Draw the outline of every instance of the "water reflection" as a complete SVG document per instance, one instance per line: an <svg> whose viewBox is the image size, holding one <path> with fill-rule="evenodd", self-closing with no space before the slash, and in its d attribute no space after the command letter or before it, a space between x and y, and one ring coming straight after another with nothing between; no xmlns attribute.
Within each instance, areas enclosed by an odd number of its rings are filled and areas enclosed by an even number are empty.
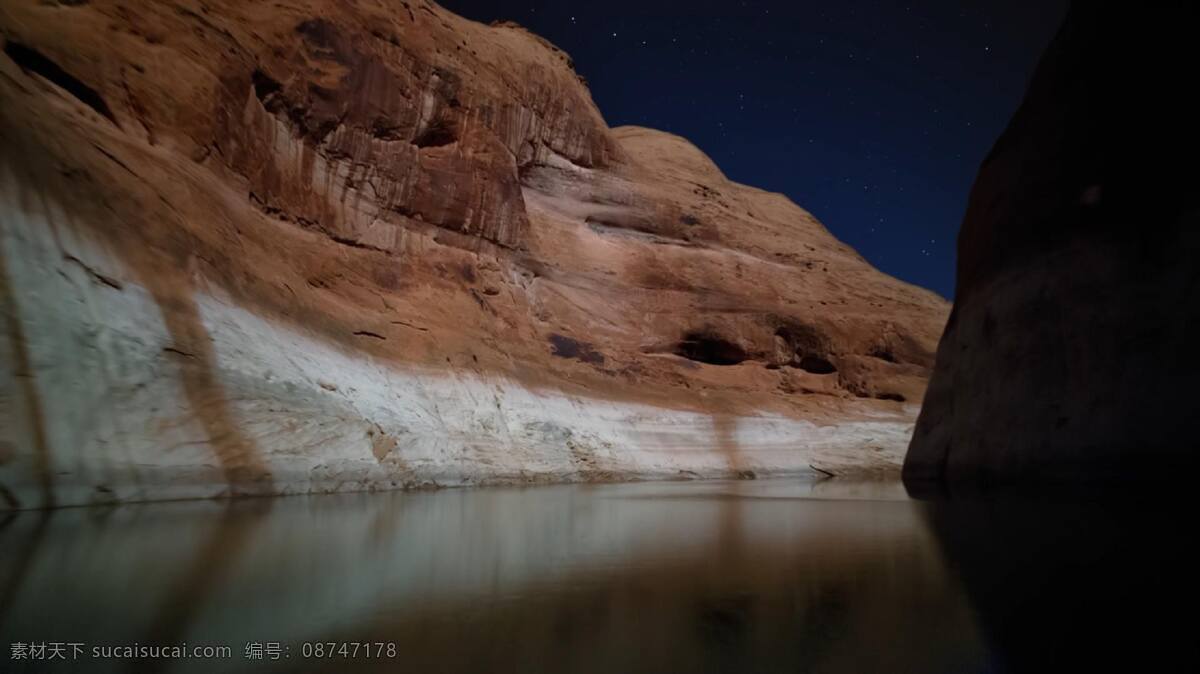
<svg viewBox="0 0 1200 674"><path fill-rule="evenodd" d="M1042 649L1047 644L1011 638L1022 630L1009 606L1030 576L1014 560L1055 565L1059 550L1041 535L1031 536L1011 509L911 502L899 485L756 481L488 489L178 503L21 513L0 524L0 640L6 651L13 642L61 641L93 644L229 644L233 657L217 661L78 661L61 665L59 671L195 671L397 669L410 671L565 672L657 671L966 672L1028 667L1023 648ZM395 642L400 660L305 661L301 649L304 641ZM263 663L243 659L246 642L280 642L292 657ZM1064 619L1072 610L1050 592L1040 610ZM46 671L48 664L5 660L6 671ZM1078 523L1041 519L1053 526Z"/></svg>
<svg viewBox="0 0 1200 674"><path fill-rule="evenodd" d="M1192 504L1175 491L1175 485L1149 492L1078 491L1033 495L970 495L932 501L928 511L930 524L944 550L952 573L963 579L969 599L980 618L981 628L994 653L994 667L1000 671L1187 671L1200 662L1200 642L1196 635L1194 613L1200 593L1192 555L1184 553L1192 528Z"/></svg>
<svg viewBox="0 0 1200 674"><path fill-rule="evenodd" d="M255 666L241 658L246 641L277 641L291 646L291 659L274 663L282 669L330 669L331 663L302 662L299 644L311 640L396 641L404 666L415 671L630 671L944 669L980 661L983 651L961 594L945 570L921 518L921 505L905 500L895 485L870 488L871 501L845 492L824 500L811 484L756 482L539 487L160 504L19 514L2 529L4 604L0 627L5 645L18 641L72 641L93 644L171 643L230 644L236 657L218 663L89 661L62 668L153 669L164 671L235 671ZM348 664L391 670L396 664L358 660ZM942 642L936 649L911 647L933 638Z"/></svg>

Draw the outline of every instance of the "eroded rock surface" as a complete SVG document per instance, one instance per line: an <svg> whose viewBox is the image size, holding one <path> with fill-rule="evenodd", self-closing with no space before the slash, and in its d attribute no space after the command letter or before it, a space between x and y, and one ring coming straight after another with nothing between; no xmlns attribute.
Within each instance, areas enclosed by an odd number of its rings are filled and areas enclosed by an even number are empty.
<svg viewBox="0 0 1200 674"><path fill-rule="evenodd" d="M1194 390L1198 369L1192 344L1200 318L1200 212L1197 199L1198 104L1182 83L1193 77L1195 63L1189 19L1182 8L1127 13L1100 3L1075 3L1062 29L1041 61L1022 105L979 171L959 238L956 302L938 351L937 364L904 467L907 481L1111 481L1190 477L1198 462L1195 422L1200 409Z"/></svg>
<svg viewBox="0 0 1200 674"><path fill-rule="evenodd" d="M881 274L785 197L730 182L704 154L682 138L642 128L608 128L564 53L515 25L482 26L424 2L155 2L132 9L117 2L53 3L28 1L0 5L0 188L4 317L0 490L8 506L179 497L512 481L751 475L798 471L885 472L897 468L948 309L941 298Z"/></svg>

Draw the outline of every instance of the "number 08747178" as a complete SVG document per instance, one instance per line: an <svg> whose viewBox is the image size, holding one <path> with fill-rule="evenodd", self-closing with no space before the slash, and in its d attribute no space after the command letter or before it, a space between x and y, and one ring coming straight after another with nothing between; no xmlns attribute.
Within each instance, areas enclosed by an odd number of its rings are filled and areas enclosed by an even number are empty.
<svg viewBox="0 0 1200 674"><path fill-rule="evenodd" d="M397 657L397 645L393 642L304 642L301 646L301 657L308 658L392 658Z"/></svg>

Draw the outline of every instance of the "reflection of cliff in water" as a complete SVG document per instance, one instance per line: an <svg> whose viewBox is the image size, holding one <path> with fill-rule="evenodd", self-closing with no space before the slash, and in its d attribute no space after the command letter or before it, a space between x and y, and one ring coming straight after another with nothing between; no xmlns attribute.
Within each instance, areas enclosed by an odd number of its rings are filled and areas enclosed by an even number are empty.
<svg viewBox="0 0 1200 674"><path fill-rule="evenodd" d="M246 641L279 641L293 648L285 669L305 668L298 650L304 640L395 641L405 668L415 671L947 671L987 660L959 586L947 573L922 517L922 504L894 499L862 500L882 492L765 481L489 489L281 499L261 508L252 501L177 503L17 514L0 532L3 549L23 552L0 560L6 592L0 632L3 641L57 640L107 644L167 642L230 645L235 657L217 669L237 671L255 664L240 658ZM214 663L179 661L153 667L165 671L208 671ZM394 671L396 661L358 661L356 665ZM129 663L92 661L87 667L129 670Z"/></svg>
<svg viewBox="0 0 1200 674"><path fill-rule="evenodd" d="M951 571L961 579L999 671L1182 671L1193 668L1200 657L1192 616L1200 596L1192 557L1181 553L1181 540L1194 528L1183 502L1138 494L1112 495L1081 492L1034 498L1013 496L961 496L929 503L929 525L943 548Z"/></svg>

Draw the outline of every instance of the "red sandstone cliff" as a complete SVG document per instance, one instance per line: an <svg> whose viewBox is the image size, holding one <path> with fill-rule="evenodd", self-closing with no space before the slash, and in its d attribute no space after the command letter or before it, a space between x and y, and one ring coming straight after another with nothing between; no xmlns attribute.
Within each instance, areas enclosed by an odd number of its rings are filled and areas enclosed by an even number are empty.
<svg viewBox="0 0 1200 674"><path fill-rule="evenodd" d="M0 4L0 199L3 209L0 279L6 319L0 478L9 505L251 492L279 492L515 480L685 476L798 470L879 471L897 466L948 308L943 299L879 273L787 198L734 183L687 140L643 128L608 129L566 54L515 25L482 26L423 2L155 2L132 9L118 2L51 3L30 1Z"/></svg>

